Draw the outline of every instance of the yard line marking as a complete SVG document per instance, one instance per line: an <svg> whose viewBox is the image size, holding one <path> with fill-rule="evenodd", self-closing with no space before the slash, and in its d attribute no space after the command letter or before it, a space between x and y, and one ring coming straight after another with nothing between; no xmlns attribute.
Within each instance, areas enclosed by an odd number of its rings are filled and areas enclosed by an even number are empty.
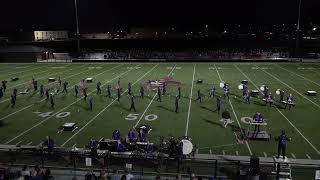
<svg viewBox="0 0 320 180"><path fill-rule="evenodd" d="M78 99L72 103L67 106L66 106L55 113L52 114L52 115L45 119L34 125L30 128L21 133L5 143L6 144L8 144L13 141L37 127L47 121L51 118L55 116L64 110L68 108L74 104L78 102L84 98L85 97L82 97ZM126 74L132 70L134 69L130 69L128 70L123 73L122 73L114 78L108 81L103 85L102 86L106 85L108 82L112 81L117 78L122 76L122 75ZM95 90L91 92L86 95L89 95L93 93L97 91Z"/></svg>
<svg viewBox="0 0 320 180"><path fill-rule="evenodd" d="M239 157L239 152L237 151L235 151L237 157L238 155Z"/></svg>
<svg viewBox="0 0 320 180"><path fill-rule="evenodd" d="M225 155L225 151L223 150L222 149L222 154Z"/></svg>
<svg viewBox="0 0 320 180"><path fill-rule="evenodd" d="M90 124L101 114L113 104L116 100L115 98L114 100L113 100L103 109L95 116L83 126L75 133L60 146L62 147L66 145L64 144L66 144L78 134ZM159 65L157 63L155 66L148 71L133 83L132 86L136 84L138 82L148 74ZM124 91L121 95L122 95L128 91L128 89Z"/></svg>
<svg viewBox="0 0 320 180"><path fill-rule="evenodd" d="M320 151L305 137L300 131L286 116L276 107L275 107L277 110L289 123L302 137L319 155L320 153ZM253 84L253 80L252 82L249 77L236 65L233 65L251 82L256 88L257 88L262 95L263 95L263 92L261 92L260 87L259 89L254 82Z"/></svg>
<svg viewBox="0 0 320 180"><path fill-rule="evenodd" d="M192 84L190 92L189 103L187 118L186 128L185 135L186 136L188 135L189 119L190 119L191 107L193 92L194 83L195 71L196 66L194 63L193 73Z"/></svg>
<svg viewBox="0 0 320 180"><path fill-rule="evenodd" d="M140 117L136 124L133 126L136 127L142 119L145 114L154 100L157 95L157 93L155 93L154 97L152 99L149 103L148 105L141 116ZM174 70L176 66L176 64L171 70L167 76L170 76L170 73L171 75Z"/></svg>
<svg viewBox="0 0 320 180"><path fill-rule="evenodd" d="M40 146L43 145L43 142L41 142L36 146Z"/></svg>
<svg viewBox="0 0 320 180"><path fill-rule="evenodd" d="M234 115L236 119L238 125L241 130L242 134L246 134L243 132L243 130L240 123L239 122L238 118L236 114L233 106L230 100L230 99L228 100L231 107ZM250 154L250 155L254 155L253 154L249 145L247 141L245 141L246 143L246 145ZM216 70L219 77L220 81L222 81L222 79L218 70L216 67L215 63L214 66Z"/></svg>
<svg viewBox="0 0 320 180"><path fill-rule="evenodd" d="M21 144L22 141L20 141L15 144L17 147L20 143Z"/></svg>
<svg viewBox="0 0 320 180"><path fill-rule="evenodd" d="M210 148L209 152L210 156L212 154L212 150Z"/></svg>
<svg viewBox="0 0 320 180"><path fill-rule="evenodd" d="M267 153L265 152L263 152L265 158L267 158Z"/></svg>
<svg viewBox="0 0 320 180"><path fill-rule="evenodd" d="M284 82L282 81L278 78L266 71L262 69L261 70L272 77L288 87L294 91L302 97L309 101L313 104L317 106L319 109L320 107L320 105L314 102L308 98L306 97L302 94L290 86Z"/></svg>
<svg viewBox="0 0 320 180"><path fill-rule="evenodd" d="M298 72L293 72L280 66L281 65L277 65L277 66L286 71L300 77L304 79L317 85L320 86L320 84L305 77L299 74L296 73Z"/></svg>
<svg viewBox="0 0 320 180"><path fill-rule="evenodd" d="M291 153L292 158L296 159L296 158L295 154Z"/></svg>
<svg viewBox="0 0 320 180"><path fill-rule="evenodd" d="M75 143L72 147L72 149L76 147L77 143Z"/></svg>
<svg viewBox="0 0 320 180"><path fill-rule="evenodd" d="M87 72L87 70L82 72L81 72L68 76L65 78L63 79L67 79L82 73ZM1 101L0 100L0 104L4 102L8 101L12 98L9 98L5 99ZM69 71L73 69L76 69L80 67L69 69ZM46 85L49 85L55 82L51 82ZM40 79L44 79L45 77L41 78L37 79L39 80ZM29 82L26 82L23 84L27 84ZM22 96L19 94L17 94L17 96ZM65 72L66 71L63 71L59 73Z"/></svg>
<svg viewBox="0 0 320 180"><path fill-rule="evenodd" d="M30 141L30 142L26 144L28 146L32 144L32 141Z"/></svg>
<svg viewBox="0 0 320 180"><path fill-rule="evenodd" d="M309 160L310 159L312 158L308 155L310 154L306 154L306 156Z"/></svg>
<svg viewBox="0 0 320 180"><path fill-rule="evenodd" d="M46 100L45 98L41 100L33 104L32 104L20 109L20 110L14 112L0 119L0 121L1 121L15 114L31 107L37 103L40 103ZM108 72L116 68L117 67L121 66L119 64L118 66L114 66L113 68L107 70L93 76L91 77L95 77L101 75L103 73ZM76 75L86 72L87 71L82 71L84 72L80 72L67 77L64 79L67 79ZM68 87L67 89L69 89L73 88L74 85L79 84L77 83L73 85ZM50 82L49 84L51 84Z"/></svg>

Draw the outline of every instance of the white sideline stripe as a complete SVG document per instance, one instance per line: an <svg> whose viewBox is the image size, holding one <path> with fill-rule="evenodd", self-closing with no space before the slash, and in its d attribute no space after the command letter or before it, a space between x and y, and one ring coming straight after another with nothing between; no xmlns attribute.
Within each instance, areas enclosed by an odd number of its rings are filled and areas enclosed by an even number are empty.
<svg viewBox="0 0 320 180"><path fill-rule="evenodd" d="M236 119L238 125L241 130L242 133L245 134L243 131L243 130L240 123L239 122L238 118L236 114L232 104L230 100L228 100L231 107L234 115ZM246 140L246 145L251 156L252 154L253 156L253 154L249 145L247 141ZM219 77L220 81L222 81L222 79L218 70L215 64L214 65L214 66L216 70Z"/></svg>
<svg viewBox="0 0 320 180"><path fill-rule="evenodd" d="M298 72L293 72L280 66L281 65L277 65L277 66L286 71L300 77L304 79L317 85L318 86L320 86L320 84L305 77L299 74L296 73Z"/></svg>
<svg viewBox="0 0 320 180"><path fill-rule="evenodd" d="M26 109L30 107L31 107L37 103L33 103L35 104L32 104L20 109L20 110L14 112L0 119L0 121L1 121L13 115ZM99 75L101 74L112 70L121 65L117 65L119 66L116 66L112 68L102 72L102 73L97 74L92 77L100 76ZM82 73L86 72L88 70L81 72L80 72L67 77L64 79L67 79L71 77L75 76ZM77 83L73 85L67 88L67 89L71 89L74 85L79 84ZM43 100L36 102L39 103L45 100L46 99L41 99ZM51 84L50 82L49 84Z"/></svg>
<svg viewBox="0 0 320 180"><path fill-rule="evenodd" d="M20 144L21 144L22 141L20 141L15 144L16 146Z"/></svg>
<svg viewBox="0 0 320 180"><path fill-rule="evenodd" d="M157 93L155 93L154 97L152 99L149 103L148 105L141 116L140 117L136 124L133 126L136 127L142 119L145 114L154 100L157 95ZM176 66L176 64L172 69L167 76L171 76L170 75L174 70Z"/></svg>
<svg viewBox="0 0 320 180"><path fill-rule="evenodd" d="M239 155L239 151L235 151L235 153L238 157Z"/></svg>
<svg viewBox="0 0 320 180"><path fill-rule="evenodd" d="M305 137L300 131L282 112L276 107L275 107L278 111L289 123L303 138L319 155L320 153L320 151ZM252 84L258 89L261 94L264 94L259 90L261 89L257 87L255 83L253 83L253 81L251 81L249 77L244 73L243 72L236 64L235 67L251 82L252 82Z"/></svg>
<svg viewBox="0 0 320 180"><path fill-rule="evenodd" d="M263 152L265 158L266 156L267 158L267 153L265 152Z"/></svg>
<svg viewBox="0 0 320 180"><path fill-rule="evenodd" d="M320 105L314 102L308 98L306 97L302 94L287 84L276 77L268 72L262 69L261 70L269 75L280 82L288 87L294 91L302 97L309 101L313 104L317 106L319 109L320 107Z"/></svg>
<svg viewBox="0 0 320 180"><path fill-rule="evenodd" d="M186 128L185 135L186 137L188 134L188 130L190 117L191 109L192 99L193 93L194 81L195 73L195 69L196 65L194 63L193 73L192 84L190 92L189 103L187 118Z"/></svg>
<svg viewBox="0 0 320 180"><path fill-rule="evenodd" d="M25 145L29 145L28 146L32 144L32 141L31 141Z"/></svg>
<svg viewBox="0 0 320 180"><path fill-rule="evenodd" d="M5 143L6 144L8 144L13 141L30 131L36 127L42 124L47 121L54 116L55 116L64 110L83 99L83 97L82 97L78 99L72 103L65 107L61 109L47 118L41 121L30 128L21 133ZM122 73L116 77L108 81L107 82L106 84L111 81L117 78L122 76L122 75L126 74L133 69L130 69L128 70L123 73ZM97 90L95 90L89 93L87 94L89 95L95 92ZM105 72L110 70L112 69L107 69L109 70L103 71Z"/></svg>
<svg viewBox="0 0 320 180"><path fill-rule="evenodd" d="M13 73L7 75L5 76L9 76L8 77L12 75L26 72L38 69L42 68L44 67L35 67L37 68L28 69L24 71L21 71Z"/></svg>
<svg viewBox="0 0 320 180"><path fill-rule="evenodd" d="M82 73L86 72L88 70L81 72L65 77L67 78L64 79L67 79ZM9 100L10 100L10 98L6 98L8 99L5 99L1 101L0 100L0 104ZM55 82L51 82L46 85L49 85L53 83ZM40 80L38 79L43 79L46 77L42 77L42 78L37 79ZM26 84L29 82L26 82L22 84ZM17 94L17 96L22 96L19 94ZM78 67L76 68L72 68L75 69L80 68ZM73 69L69 69L68 71L72 70ZM63 72L59 72L62 73L66 71L61 71ZM49 73L52 74L54 73ZM9 89L11 89L10 87Z"/></svg>
<svg viewBox="0 0 320 180"><path fill-rule="evenodd" d="M108 108L117 100L115 99L113 100L103 109L95 116L83 126L75 133L60 146L62 147L66 145L64 144L66 144L78 134L90 124L101 114ZM132 84L134 85L138 82L148 74L156 67L159 65L157 64L138 79ZM122 95L128 91L128 89L124 91L121 95Z"/></svg>
<svg viewBox="0 0 320 180"><path fill-rule="evenodd" d="M20 77L33 76L37 74L39 74L43 72L52 71L52 69L48 70L46 70L38 72L34 74L30 74L22 76ZM29 83L31 83L27 81L27 82L22 83L12 86L11 86L7 89L11 89L15 87ZM80 68L81 67L85 65L81 65L81 66L75 68L69 69L59 72L59 73L63 73L67 71L69 71ZM46 79L45 78L47 77L42 77L37 79L36 80ZM52 75L50 74L54 74L57 72L50 72L47 74Z"/></svg>

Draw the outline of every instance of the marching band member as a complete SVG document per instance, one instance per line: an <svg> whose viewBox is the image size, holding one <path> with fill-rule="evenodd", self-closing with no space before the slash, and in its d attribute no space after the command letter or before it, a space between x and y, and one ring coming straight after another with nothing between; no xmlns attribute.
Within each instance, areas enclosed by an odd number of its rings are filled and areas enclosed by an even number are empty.
<svg viewBox="0 0 320 180"><path fill-rule="evenodd" d="M84 101L86 101L87 97L87 89L85 87L83 90Z"/></svg>
<svg viewBox="0 0 320 180"><path fill-rule="evenodd" d="M136 141L136 133L134 129L130 129L128 133L128 139L131 143L132 142Z"/></svg>
<svg viewBox="0 0 320 180"><path fill-rule="evenodd" d="M113 136L113 140L120 140L121 138L120 132L118 130L114 130L113 133L112 138Z"/></svg>
<svg viewBox="0 0 320 180"><path fill-rule="evenodd" d="M250 91L247 89L245 92L244 97L243 97L246 103L250 104Z"/></svg>
<svg viewBox="0 0 320 180"><path fill-rule="evenodd" d="M216 101L216 109L218 113L219 115L220 113L221 105L221 101L220 96L217 96Z"/></svg>
<svg viewBox="0 0 320 180"><path fill-rule="evenodd" d="M46 87L45 91L46 99L47 101L49 98L49 91L50 91L49 87Z"/></svg>
<svg viewBox="0 0 320 180"><path fill-rule="evenodd" d="M3 94L3 89L4 88L0 87L0 100L2 98L4 93Z"/></svg>
<svg viewBox="0 0 320 180"><path fill-rule="evenodd" d="M107 86L107 97L111 98L111 85L109 83Z"/></svg>
<svg viewBox="0 0 320 180"><path fill-rule="evenodd" d="M261 113L257 111L255 115L253 117L254 122L258 123L262 123L264 120L264 118ZM258 132L256 133L260 132L260 126L259 125L255 125L255 127L254 132Z"/></svg>
<svg viewBox="0 0 320 180"><path fill-rule="evenodd" d="M13 91L13 95L16 101L17 96L17 92L18 92L16 88L14 88Z"/></svg>
<svg viewBox="0 0 320 180"><path fill-rule="evenodd" d="M68 82L64 81L63 85L63 89L62 93L68 93L67 90L67 88Z"/></svg>
<svg viewBox="0 0 320 180"><path fill-rule="evenodd" d="M38 88L37 81L38 80L32 79L32 80L33 87L34 89L34 94L37 90L37 86Z"/></svg>
<svg viewBox="0 0 320 180"><path fill-rule="evenodd" d="M138 133L139 140L140 142L144 142L146 138L146 134L144 133L143 129L140 129L139 134Z"/></svg>
<svg viewBox="0 0 320 180"><path fill-rule="evenodd" d="M42 98L44 94L44 87L42 83L40 86L40 97Z"/></svg>
<svg viewBox="0 0 320 180"><path fill-rule="evenodd" d="M101 94L101 82L99 81L96 85L97 94Z"/></svg>
<svg viewBox="0 0 320 180"><path fill-rule="evenodd" d="M281 157L280 156L281 153L282 155L284 160L285 160L286 154L286 145L287 141L291 141L291 138L290 138L286 135L284 130L281 130L281 135L276 138L276 141L278 141L278 153L277 158Z"/></svg>
<svg viewBox="0 0 320 180"><path fill-rule="evenodd" d="M224 96L228 98L229 100L229 85L226 83L225 83L223 88L224 92Z"/></svg>
<svg viewBox="0 0 320 180"><path fill-rule="evenodd" d="M141 86L139 91L140 91L141 98L143 99L144 97L144 88L145 87Z"/></svg>
<svg viewBox="0 0 320 180"><path fill-rule="evenodd" d="M159 85L157 88L157 93L158 97L156 101L162 102L161 99L161 89Z"/></svg>
<svg viewBox="0 0 320 180"><path fill-rule="evenodd" d="M209 93L209 96L210 98L215 96L215 89L214 85L213 85Z"/></svg>
<svg viewBox="0 0 320 180"><path fill-rule="evenodd" d="M178 113L179 103L179 95L176 95L175 100L175 112Z"/></svg>
<svg viewBox="0 0 320 180"><path fill-rule="evenodd" d="M285 110L288 104L289 106L289 111L291 108L292 105L293 107L293 101L294 99L291 93L287 98L287 103L285 105Z"/></svg>
<svg viewBox="0 0 320 180"><path fill-rule="evenodd" d="M247 92L248 89L246 84L242 84L243 88L242 90L243 92L243 96L245 96Z"/></svg>
<svg viewBox="0 0 320 180"><path fill-rule="evenodd" d="M74 92L77 99L78 91L79 93L78 89L78 85L75 85L74 88Z"/></svg>
<svg viewBox="0 0 320 180"><path fill-rule="evenodd" d="M284 100L284 91L282 90L280 90L280 98L279 102L282 103Z"/></svg>
<svg viewBox="0 0 320 180"><path fill-rule="evenodd" d="M271 104L273 103L273 97L271 92L269 92L266 98L266 106L269 102L269 104L271 108Z"/></svg>
<svg viewBox="0 0 320 180"><path fill-rule="evenodd" d="M135 96L133 95L131 95L130 99L131 105L129 110L130 112L133 108L134 112L136 112L135 103Z"/></svg>
<svg viewBox="0 0 320 180"><path fill-rule="evenodd" d="M55 143L54 141L50 136L46 136L46 141L42 144L45 145L47 147L49 151L52 151L54 147Z"/></svg>
<svg viewBox="0 0 320 180"><path fill-rule="evenodd" d="M54 108L55 103L54 102L54 98L52 94L51 93L49 100L50 98L51 108Z"/></svg>
<svg viewBox="0 0 320 180"><path fill-rule="evenodd" d="M90 95L89 100L88 104L89 102L89 108L91 112L93 109L93 97L91 96Z"/></svg>
<svg viewBox="0 0 320 180"><path fill-rule="evenodd" d="M6 84L7 82L8 81L4 80L0 83L2 83L3 92L7 91L6 90L6 86L7 88Z"/></svg>
<svg viewBox="0 0 320 180"><path fill-rule="evenodd" d="M196 102L198 99L201 104L202 101L202 97L203 95L200 91L199 89L197 92L197 97Z"/></svg>
<svg viewBox="0 0 320 180"><path fill-rule="evenodd" d="M124 152L126 149L124 144L122 144L120 140L118 140L117 147L116 148L118 152Z"/></svg>
<svg viewBox="0 0 320 180"><path fill-rule="evenodd" d="M128 94L131 95L132 85L132 83L130 81L128 84Z"/></svg>
<svg viewBox="0 0 320 180"><path fill-rule="evenodd" d="M178 94L180 100L181 97L181 87L179 85L178 90Z"/></svg>
<svg viewBox="0 0 320 180"><path fill-rule="evenodd" d="M12 93L11 98L11 107L13 108L14 107L16 103L16 99L14 95Z"/></svg>

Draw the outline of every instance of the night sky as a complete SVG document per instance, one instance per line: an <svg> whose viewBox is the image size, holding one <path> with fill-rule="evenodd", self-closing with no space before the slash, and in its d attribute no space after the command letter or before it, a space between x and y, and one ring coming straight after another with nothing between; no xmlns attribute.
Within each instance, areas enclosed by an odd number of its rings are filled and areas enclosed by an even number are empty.
<svg viewBox="0 0 320 180"><path fill-rule="evenodd" d="M215 25L238 24L293 24L297 22L298 6L298 0L222 0L218 1L214 0L209 1L199 0L194 1L162 0L88 0L78 0L78 5L81 31L94 31L110 29L118 26L131 25L185 25L189 26L203 24ZM44 29L48 28L73 30L75 26L74 19L74 0L7 0L2 2L0 7L1 29L10 30L22 28L27 30L34 29ZM302 0L302 9L303 23L312 23L320 24L320 0Z"/></svg>

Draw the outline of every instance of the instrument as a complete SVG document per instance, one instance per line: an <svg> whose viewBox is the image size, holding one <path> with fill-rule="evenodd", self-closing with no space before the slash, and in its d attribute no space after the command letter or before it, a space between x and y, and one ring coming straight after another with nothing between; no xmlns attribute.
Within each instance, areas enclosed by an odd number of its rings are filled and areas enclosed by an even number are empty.
<svg viewBox="0 0 320 180"><path fill-rule="evenodd" d="M219 85L221 89L222 88L225 86L225 82L223 80L222 83L221 81Z"/></svg>
<svg viewBox="0 0 320 180"><path fill-rule="evenodd" d="M277 89L276 92L277 95L280 95L281 93L281 89Z"/></svg>
<svg viewBox="0 0 320 180"><path fill-rule="evenodd" d="M261 85L260 88L261 91L265 91L266 90L266 86L265 85Z"/></svg>
<svg viewBox="0 0 320 180"><path fill-rule="evenodd" d="M191 153L193 149L193 145L189 140L185 139L184 139L180 141L182 142L180 143L183 143L183 146L182 151L184 155L187 155Z"/></svg>
<svg viewBox="0 0 320 180"><path fill-rule="evenodd" d="M243 90L244 89L244 85L242 84L241 83L238 87L239 90Z"/></svg>

